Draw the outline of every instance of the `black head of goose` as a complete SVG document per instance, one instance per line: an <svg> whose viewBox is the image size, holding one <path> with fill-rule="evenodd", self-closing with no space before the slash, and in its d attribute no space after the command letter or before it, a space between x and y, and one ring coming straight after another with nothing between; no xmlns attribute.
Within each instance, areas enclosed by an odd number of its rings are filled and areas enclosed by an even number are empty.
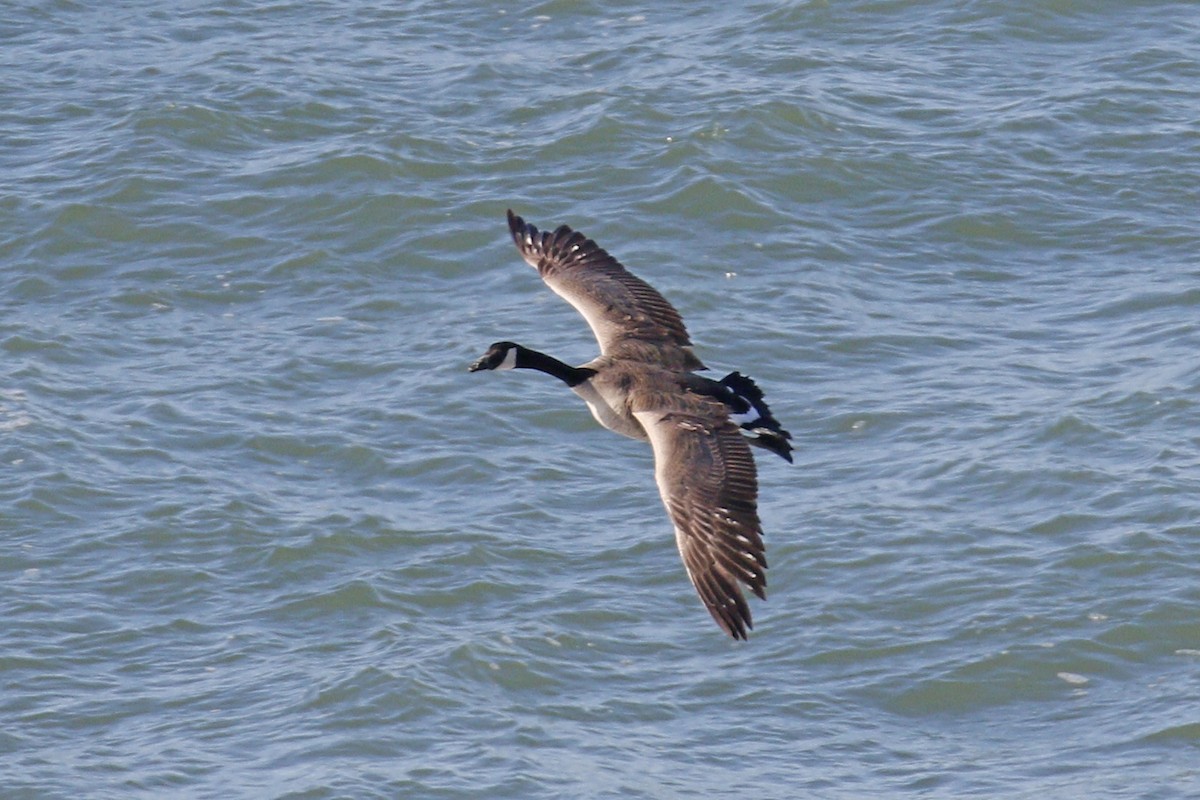
<svg viewBox="0 0 1200 800"><path fill-rule="evenodd" d="M735 639L745 639L753 621L741 585L765 600L767 562L757 510L757 477L749 443L767 449L792 462L790 435L773 416L755 382L735 371L718 381L694 373L705 367L696 356L681 316L661 294L631 273L590 239L564 225L545 233L508 211L509 232L522 255L554 292L576 308L589 324L600 346L600 356L576 368L538 351L507 341L496 342L468 368L473 371L531 368L556 377L584 399L598 423L620 434L650 442L655 458L655 480L675 530L676 541L688 575L703 602L719 626Z"/></svg>

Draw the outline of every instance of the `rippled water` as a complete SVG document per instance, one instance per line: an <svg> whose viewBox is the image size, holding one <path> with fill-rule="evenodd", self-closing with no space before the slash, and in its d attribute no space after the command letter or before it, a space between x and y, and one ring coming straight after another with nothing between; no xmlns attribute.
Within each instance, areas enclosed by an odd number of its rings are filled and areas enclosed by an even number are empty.
<svg viewBox="0 0 1200 800"><path fill-rule="evenodd" d="M1200 222L1200 12L1185 2L868 2L652 6L556 1L501 8L480 3L59 3L12 5L0 26L0 563L0 793L5 797L708 797L1194 797L1200 794ZM568 222L596 239L675 302L710 366L753 374L797 442L797 464L758 458L771 583L748 644L725 640L687 585L653 481L649 449L599 429L574 397L540 375L465 372L490 341L509 338L581 362L595 351L584 323L521 263L504 231L507 206L545 227Z"/></svg>

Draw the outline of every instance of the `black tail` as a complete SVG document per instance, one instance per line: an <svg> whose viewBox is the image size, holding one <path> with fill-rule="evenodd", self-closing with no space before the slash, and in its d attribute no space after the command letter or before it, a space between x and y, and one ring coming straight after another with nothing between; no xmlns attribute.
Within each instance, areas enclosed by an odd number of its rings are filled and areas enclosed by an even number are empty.
<svg viewBox="0 0 1200 800"><path fill-rule="evenodd" d="M765 401L763 393L752 379L737 372L733 372L721 379L718 384L727 388L733 396L728 403L731 409L731 417L745 430L753 434L749 439L750 443L770 450L792 464L792 447L789 441L792 437L773 416Z"/></svg>

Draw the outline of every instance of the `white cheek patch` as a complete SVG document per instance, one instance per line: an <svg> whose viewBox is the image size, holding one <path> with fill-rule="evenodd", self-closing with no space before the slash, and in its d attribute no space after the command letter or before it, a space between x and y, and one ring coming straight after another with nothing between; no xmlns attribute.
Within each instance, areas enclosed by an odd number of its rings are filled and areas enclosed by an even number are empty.
<svg viewBox="0 0 1200 800"><path fill-rule="evenodd" d="M503 360L496 368L498 370L505 370L516 368L517 350L515 347L511 347L507 352Z"/></svg>

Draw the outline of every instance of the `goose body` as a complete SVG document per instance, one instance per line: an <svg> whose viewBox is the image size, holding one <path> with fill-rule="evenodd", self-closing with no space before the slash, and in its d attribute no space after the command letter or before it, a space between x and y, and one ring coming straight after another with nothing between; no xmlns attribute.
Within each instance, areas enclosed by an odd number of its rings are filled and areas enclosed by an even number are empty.
<svg viewBox="0 0 1200 800"><path fill-rule="evenodd" d="M696 374L702 368L679 313L654 289L631 273L591 240L565 225L545 233L508 211L509 232L525 260L537 270L546 284L581 313L599 342L601 355L576 368L545 354L508 341L496 342L469 370L534 369L557 377L582 398L601 426L627 437L650 442L655 457L655 480L675 530L676 542L689 578L716 623L735 639L745 639L753 621L741 585L765 600L767 562L757 510L757 474L749 443L766 448L791 462L790 434L775 420L753 380L734 372L718 381Z"/></svg>

